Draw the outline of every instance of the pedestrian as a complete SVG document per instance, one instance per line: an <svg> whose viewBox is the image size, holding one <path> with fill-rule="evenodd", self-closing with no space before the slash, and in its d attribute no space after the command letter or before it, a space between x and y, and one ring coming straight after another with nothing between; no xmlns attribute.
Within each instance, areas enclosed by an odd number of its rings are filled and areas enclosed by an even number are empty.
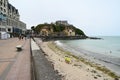
<svg viewBox="0 0 120 80"><path fill-rule="evenodd" d="M24 36L26 41L26 39L27 39L25 34Z"/></svg>
<svg viewBox="0 0 120 80"><path fill-rule="evenodd" d="M20 41L21 39L21 33L18 38L19 38Z"/></svg>
<svg viewBox="0 0 120 80"><path fill-rule="evenodd" d="M24 36L22 35L21 37L23 41Z"/></svg>

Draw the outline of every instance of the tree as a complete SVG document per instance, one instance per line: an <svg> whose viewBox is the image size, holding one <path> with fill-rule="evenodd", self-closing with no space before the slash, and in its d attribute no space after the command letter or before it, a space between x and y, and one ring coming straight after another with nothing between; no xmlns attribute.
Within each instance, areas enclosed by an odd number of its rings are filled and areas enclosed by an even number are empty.
<svg viewBox="0 0 120 80"><path fill-rule="evenodd" d="M77 35L85 35L83 31L77 28L76 27L75 32Z"/></svg>

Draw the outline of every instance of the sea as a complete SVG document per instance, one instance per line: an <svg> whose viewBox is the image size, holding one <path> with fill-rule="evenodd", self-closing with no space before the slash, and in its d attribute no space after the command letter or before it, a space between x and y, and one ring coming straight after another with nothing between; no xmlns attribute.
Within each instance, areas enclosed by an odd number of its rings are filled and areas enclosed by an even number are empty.
<svg viewBox="0 0 120 80"><path fill-rule="evenodd" d="M117 74L120 75L120 36L98 36L99 38L103 38L101 39L87 39L71 40L61 40L55 41L56 45L64 49L65 50L66 50L77 56L81 56L91 61L92 62L98 63L106 67Z"/></svg>

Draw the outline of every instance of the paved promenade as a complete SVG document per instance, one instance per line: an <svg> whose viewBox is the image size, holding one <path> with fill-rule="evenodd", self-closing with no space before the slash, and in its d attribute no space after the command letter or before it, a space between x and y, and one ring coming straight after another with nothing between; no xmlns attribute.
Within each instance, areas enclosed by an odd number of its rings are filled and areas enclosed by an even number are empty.
<svg viewBox="0 0 120 80"><path fill-rule="evenodd" d="M29 39L26 40L22 39L24 40L20 40L17 38L9 38L11 39L4 40L0 40L0 80L31 80L31 76L30 63L30 43ZM23 50L18 52L16 49L17 44L18 45L23 45Z"/></svg>
<svg viewBox="0 0 120 80"><path fill-rule="evenodd" d="M32 79L39 80L61 80L61 77L63 76L58 75L58 72L54 70L53 66L50 61L49 61L46 59L44 54L37 44L32 39L30 43L30 39L24 40L26 39L20 40L17 38L9 38L11 39L4 40L0 40L0 80L34 80ZM17 51L16 46L18 45L22 45L23 47L22 51ZM31 56L30 44L31 43L32 50L32 54ZM32 58L32 63L31 61Z"/></svg>

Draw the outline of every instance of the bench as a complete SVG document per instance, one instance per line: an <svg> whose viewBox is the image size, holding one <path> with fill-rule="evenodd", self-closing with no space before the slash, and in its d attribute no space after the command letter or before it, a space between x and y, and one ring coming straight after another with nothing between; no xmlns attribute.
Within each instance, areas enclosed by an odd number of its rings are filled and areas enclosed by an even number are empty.
<svg viewBox="0 0 120 80"><path fill-rule="evenodd" d="M21 51L22 49L22 45L18 45L16 46L17 50L17 51Z"/></svg>

